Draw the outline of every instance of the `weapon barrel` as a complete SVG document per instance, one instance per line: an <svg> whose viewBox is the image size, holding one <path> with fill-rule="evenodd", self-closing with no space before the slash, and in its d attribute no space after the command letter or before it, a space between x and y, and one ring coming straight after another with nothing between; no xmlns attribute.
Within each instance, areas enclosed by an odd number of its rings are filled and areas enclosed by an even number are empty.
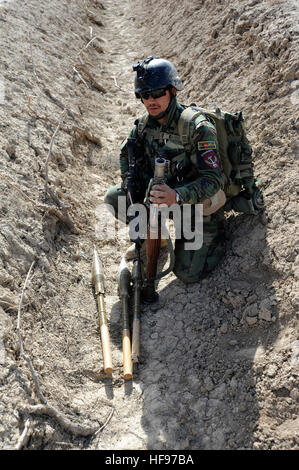
<svg viewBox="0 0 299 470"><path fill-rule="evenodd" d="M163 158L161 157L157 157L155 161L154 181L154 184L164 183L165 172L166 160Z"/></svg>
<svg viewBox="0 0 299 470"><path fill-rule="evenodd" d="M140 350L140 319L141 297L141 292L143 279L142 272L142 266L140 256L140 252L138 252L138 256L134 263L133 268L132 276L133 284L133 319L132 342L132 359L133 363L139 362Z"/></svg>
<svg viewBox="0 0 299 470"><path fill-rule="evenodd" d="M121 300L122 316L122 339L123 355L124 377L127 381L132 378L132 368L131 345L130 331L129 318L129 294L131 275L126 263L125 258L122 258L120 265L119 272L119 295Z"/></svg>
<svg viewBox="0 0 299 470"><path fill-rule="evenodd" d="M110 374L112 371L112 361L110 341L109 331L106 313L104 298L105 294L104 279L104 272L102 264L98 256L96 249L94 247L94 252L92 270L92 277L96 295L97 301L99 318L101 338L103 354L104 368L105 372Z"/></svg>

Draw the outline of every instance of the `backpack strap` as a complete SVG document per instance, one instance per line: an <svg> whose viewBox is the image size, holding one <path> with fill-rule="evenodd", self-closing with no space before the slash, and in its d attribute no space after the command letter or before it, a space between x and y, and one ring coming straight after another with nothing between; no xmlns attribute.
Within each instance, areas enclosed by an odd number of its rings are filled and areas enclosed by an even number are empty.
<svg viewBox="0 0 299 470"><path fill-rule="evenodd" d="M135 123L137 130L137 134L140 136L142 136L145 128L147 124L148 118L148 114L144 114L141 118L136 120Z"/></svg>
<svg viewBox="0 0 299 470"><path fill-rule="evenodd" d="M197 127L201 125L204 121L208 121L206 117L200 109L192 107L186 107L181 114L178 123L178 131L181 141L184 146L190 144L190 123L196 118L200 116L199 122L197 125Z"/></svg>

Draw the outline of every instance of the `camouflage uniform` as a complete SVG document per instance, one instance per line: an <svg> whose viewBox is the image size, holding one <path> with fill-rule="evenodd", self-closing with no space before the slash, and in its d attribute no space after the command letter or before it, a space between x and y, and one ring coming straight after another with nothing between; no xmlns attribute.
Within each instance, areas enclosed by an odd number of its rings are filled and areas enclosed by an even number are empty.
<svg viewBox="0 0 299 470"><path fill-rule="evenodd" d="M138 138L136 157L136 166L137 198L134 202L142 203L150 180L153 176L155 159L160 156L170 161L170 168L166 178L166 184L177 191L183 204L192 204L201 203L212 196L223 186L221 162L219 156L215 127L204 115L197 116L191 123L190 140L187 145L183 145L178 134L178 123L180 115L185 108L174 97L165 123L161 125L149 115L136 122L129 136ZM195 282L202 278L216 266L224 252L223 239L223 210L219 210L214 214L203 218L203 246L197 250L185 250L184 245L187 240L183 238L175 240L175 261L174 272L176 276L186 283ZM109 189L105 197L105 202L112 205L117 212L117 196L126 194L126 184L129 166L126 141L121 145L120 164L122 183Z"/></svg>

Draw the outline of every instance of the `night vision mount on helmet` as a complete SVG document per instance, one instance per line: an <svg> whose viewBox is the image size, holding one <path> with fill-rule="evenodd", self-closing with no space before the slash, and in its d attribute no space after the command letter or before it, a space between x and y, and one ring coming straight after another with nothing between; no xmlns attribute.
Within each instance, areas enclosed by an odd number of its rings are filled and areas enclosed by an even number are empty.
<svg viewBox="0 0 299 470"><path fill-rule="evenodd" d="M168 86L173 86L177 91L181 91L183 88L182 82L178 75L176 70L172 63L167 60L157 57L149 56L141 62L139 61L133 65L133 69L136 73L135 80L135 94L137 98L140 98L140 93L157 89Z"/></svg>

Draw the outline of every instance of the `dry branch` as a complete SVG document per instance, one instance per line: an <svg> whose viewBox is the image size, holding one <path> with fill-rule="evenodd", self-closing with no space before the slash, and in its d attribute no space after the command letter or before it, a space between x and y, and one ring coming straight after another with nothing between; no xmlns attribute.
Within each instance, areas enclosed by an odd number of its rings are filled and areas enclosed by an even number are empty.
<svg viewBox="0 0 299 470"><path fill-rule="evenodd" d="M101 9L105 10L105 7L102 2L98 0L94 0L95 6L99 7Z"/></svg>
<svg viewBox="0 0 299 470"><path fill-rule="evenodd" d="M61 208L62 213L57 209L53 207L49 207L48 211L47 209L47 214L50 214L56 216L60 221L66 225L73 234L79 234L79 230L76 228L74 223L67 212L65 208Z"/></svg>
<svg viewBox="0 0 299 470"><path fill-rule="evenodd" d="M36 118L46 120L44 121L48 121L50 119L47 117L42 117L38 115L36 111L32 109L31 104L31 96L28 96L27 105L29 110Z"/></svg>
<svg viewBox="0 0 299 470"><path fill-rule="evenodd" d="M60 215L60 219L68 226L73 233L77 233L74 224L69 215L67 211L67 207L60 201L58 197L53 190L49 188L48 183L48 169L49 163L51 156L53 144L56 136L61 126L66 113L66 109L64 109L62 113L57 126L53 134L51 139L48 153L45 165L45 189L46 193L50 195L50 196L54 202L62 212Z"/></svg>
<svg viewBox="0 0 299 470"><path fill-rule="evenodd" d="M90 84L99 91L103 93L106 93L106 89L96 81L89 71L88 71L84 65L77 65L77 67L80 71L82 75L86 78L90 80ZM78 71L77 72L78 74Z"/></svg>
<svg viewBox="0 0 299 470"><path fill-rule="evenodd" d="M98 434L107 425L111 418L113 413L113 409L105 422L99 429L98 425L88 426L72 422L69 418L65 417L62 413L52 406L47 404L47 402L39 387L39 383L37 374L28 355L24 351L21 329L21 312L24 294L33 266L35 262L32 262L26 277L20 298L18 310L17 331L19 340L20 352L21 356L26 360L32 375L33 380L35 384L37 394L42 404L21 406L17 409L27 417L23 431L16 446L16 450L20 450L27 444L31 431L30 421L27 414L47 415L55 419L63 429L77 435L88 436L95 433Z"/></svg>
<svg viewBox="0 0 299 470"><path fill-rule="evenodd" d="M113 77L115 86L122 91L126 91L118 85L116 77L115 76Z"/></svg>
<svg viewBox="0 0 299 470"><path fill-rule="evenodd" d="M84 50L88 49L88 47L98 38L95 36L93 37L89 40L89 41L80 51L77 56L81 56L80 55Z"/></svg>
<svg viewBox="0 0 299 470"><path fill-rule="evenodd" d="M29 439L32 431L32 426L28 417L25 422L24 428L22 433L19 439L15 448L16 450L20 450L27 445Z"/></svg>
<svg viewBox="0 0 299 470"><path fill-rule="evenodd" d="M70 229L72 233L77 234L80 232L75 226L73 222L68 215L68 214L60 212L57 208L49 206L45 204L41 204L36 202L27 196L25 193L12 183L0 172L0 178L4 180L7 184L20 194L24 199L32 204L35 208L45 212L46 215L52 215L57 217L62 222Z"/></svg>
<svg viewBox="0 0 299 470"><path fill-rule="evenodd" d="M17 328L18 340L19 338L20 353L27 363L31 373L36 389L37 394L42 403L46 404L46 400L40 389L39 384L38 377L30 358L24 351L22 336L21 331L21 312L23 299L25 290L35 261L33 261L27 274L21 295L18 310Z"/></svg>
<svg viewBox="0 0 299 470"><path fill-rule="evenodd" d="M73 67L74 72L77 73L77 74L82 82L84 83L87 88L89 88L88 85L81 75L75 67Z"/></svg>
<svg viewBox="0 0 299 470"><path fill-rule="evenodd" d="M98 26L102 27L104 26L101 20L97 18L94 14L94 13L89 10L87 10L87 15L89 20L90 18L90 21Z"/></svg>
<svg viewBox="0 0 299 470"><path fill-rule="evenodd" d="M29 38L30 52L32 67L32 71L36 79L38 87L44 92L47 97L51 99L53 103L60 107L62 109L64 109L64 107L60 101L52 95L52 94L49 89L44 86L39 78L35 68L35 64L34 61L32 47L31 34L29 31ZM74 114L70 112L72 111L67 110L68 115L73 119L75 120Z"/></svg>
<svg viewBox="0 0 299 470"><path fill-rule="evenodd" d="M73 128L74 132L80 136L82 139L82 137L85 138L91 142L102 147L102 143L99 137L98 137L93 134L87 129L82 128L75 126L73 126Z"/></svg>
<svg viewBox="0 0 299 470"><path fill-rule="evenodd" d="M96 431L95 435L99 434L107 425L112 417L114 412L114 408L113 407L107 418L104 424Z"/></svg>
<svg viewBox="0 0 299 470"><path fill-rule="evenodd" d="M44 87L43 90L47 97L50 98L53 103L61 109L66 111L69 116L75 121L76 121L76 119L73 113L63 105L58 98L55 97L48 88Z"/></svg>
<svg viewBox="0 0 299 470"><path fill-rule="evenodd" d="M74 134L78 133L83 137L92 142L100 146L102 146L102 144L100 138L94 135L90 130L76 126L72 126L72 128L68 128L62 125L61 124L60 129L65 132L72 136L74 136ZM46 116L40 116L31 106L31 96L29 96L28 99L28 103L27 103L29 111L37 118L50 123L54 125L58 124L51 119Z"/></svg>
<svg viewBox="0 0 299 470"><path fill-rule="evenodd" d="M36 372L28 355L24 351L21 329L21 312L24 294L34 263L32 262L26 277L20 298L18 310L17 329L21 356L25 359L29 367L36 389L37 394L42 404L21 406L19 407L19 411L27 417L23 431L15 448L19 450L27 444L30 434L31 429L28 414L47 415L55 419L65 430L77 435L87 436L95 433L99 433L109 422L113 413L113 409L105 422L99 429L98 425L89 426L85 426L79 423L72 422L69 418L65 417L62 413L52 406L48 405L46 400L40 389L38 377Z"/></svg>
<svg viewBox="0 0 299 470"><path fill-rule="evenodd" d="M19 409L20 412L25 413L39 415L47 415L51 417L57 421L62 428L76 435L88 436L98 431L98 425L85 426L79 423L75 423L61 413L56 409L49 405L45 405L40 404L36 405L32 405L20 406Z"/></svg>

